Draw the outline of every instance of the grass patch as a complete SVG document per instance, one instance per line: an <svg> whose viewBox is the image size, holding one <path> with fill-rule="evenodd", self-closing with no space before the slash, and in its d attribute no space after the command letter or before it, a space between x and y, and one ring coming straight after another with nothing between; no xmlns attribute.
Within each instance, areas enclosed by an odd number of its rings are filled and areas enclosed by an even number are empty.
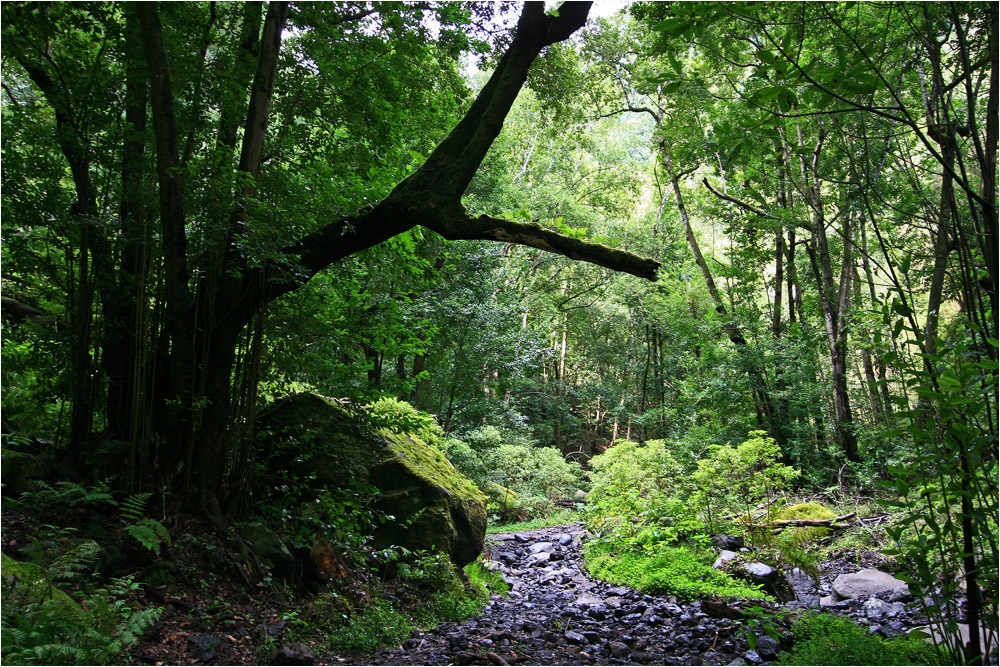
<svg viewBox="0 0 1000 667"><path fill-rule="evenodd" d="M487 530L487 534L518 532L577 523L581 520L581 515L577 510L571 509L562 509L548 516L520 522L506 524L488 525Z"/></svg>
<svg viewBox="0 0 1000 667"><path fill-rule="evenodd" d="M589 542L583 550L587 568L592 576L616 584L627 585L647 593L674 595L683 600L712 598L735 599L773 599L757 587L734 578L712 567L715 556L713 551L681 545L659 547L654 554L624 551L600 542Z"/></svg>
<svg viewBox="0 0 1000 667"><path fill-rule="evenodd" d="M856 625L847 618L836 614L809 613L799 618L792 627L793 647L791 651L782 655L777 664L784 665L937 665L948 664L933 645L914 637L898 637L886 640L873 635L866 629Z"/></svg>

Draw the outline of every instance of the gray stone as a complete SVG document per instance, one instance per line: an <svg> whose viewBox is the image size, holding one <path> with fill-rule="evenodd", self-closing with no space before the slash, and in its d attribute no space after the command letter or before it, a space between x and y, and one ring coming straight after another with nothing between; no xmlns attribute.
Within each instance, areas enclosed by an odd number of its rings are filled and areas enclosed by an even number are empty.
<svg viewBox="0 0 1000 667"><path fill-rule="evenodd" d="M877 598L870 598L864 602L863 607L865 614L867 618L878 618L886 614L890 605L886 602Z"/></svg>
<svg viewBox="0 0 1000 667"><path fill-rule="evenodd" d="M712 568L720 569L727 563L739 557L739 553L729 550L721 550L718 557L714 563Z"/></svg>
<svg viewBox="0 0 1000 667"><path fill-rule="evenodd" d="M532 565L538 565L549 562L551 556L549 553L542 551L543 552L532 553L527 559L528 563Z"/></svg>
<svg viewBox="0 0 1000 667"><path fill-rule="evenodd" d="M613 641L609 643L609 649L613 657L618 658L626 657L630 651L629 647L625 644L617 641Z"/></svg>
<svg viewBox="0 0 1000 667"><path fill-rule="evenodd" d="M716 535L711 538L714 544L719 550L737 551L745 547L745 541L742 536L730 535Z"/></svg>
<svg viewBox="0 0 1000 667"><path fill-rule="evenodd" d="M786 573L786 577L789 583L796 592L811 592L815 587L815 583L812 577L802 570L797 567Z"/></svg>
<svg viewBox="0 0 1000 667"><path fill-rule="evenodd" d="M209 662L215 659L218 655L219 640L214 635L200 633L191 635L187 638L189 651L194 658L202 662Z"/></svg>
<svg viewBox="0 0 1000 667"><path fill-rule="evenodd" d="M571 535L563 533L558 536L557 540L560 546L568 546L572 543L573 539Z"/></svg>
<svg viewBox="0 0 1000 667"><path fill-rule="evenodd" d="M821 605L821 597L816 595L812 595L801 593L797 595L797 601L800 607L808 609L818 609Z"/></svg>
<svg viewBox="0 0 1000 667"><path fill-rule="evenodd" d="M912 600L913 596L907 583L892 590L888 599L891 602L907 602Z"/></svg>
<svg viewBox="0 0 1000 667"><path fill-rule="evenodd" d="M587 643L586 638L581 634L577 632L573 631L567 631L564 635L564 637L568 643L576 645L583 645Z"/></svg>
<svg viewBox="0 0 1000 667"><path fill-rule="evenodd" d="M841 599L855 599L893 590L906 583L888 574L875 569L866 569L861 571L849 574L842 574L835 579L832 585L833 593Z"/></svg>
<svg viewBox="0 0 1000 667"><path fill-rule="evenodd" d="M577 606L596 607L604 605L604 601L599 597L590 593L585 592L576 598L573 604Z"/></svg>
<svg viewBox="0 0 1000 667"><path fill-rule="evenodd" d="M767 635L758 637L755 649L759 656L764 660L773 660L777 655L779 648L779 643L773 638Z"/></svg>
<svg viewBox="0 0 1000 667"><path fill-rule="evenodd" d="M763 661L759 654L754 650L747 650L743 655L748 664L758 665L762 663Z"/></svg>
<svg viewBox="0 0 1000 667"><path fill-rule="evenodd" d="M553 550L555 545L551 542L539 542L534 544L529 547L529 553L537 553L544 552L551 553Z"/></svg>
<svg viewBox="0 0 1000 667"><path fill-rule="evenodd" d="M271 658L270 664L275 665L316 665L316 657L311 648L299 642L291 642L281 646Z"/></svg>

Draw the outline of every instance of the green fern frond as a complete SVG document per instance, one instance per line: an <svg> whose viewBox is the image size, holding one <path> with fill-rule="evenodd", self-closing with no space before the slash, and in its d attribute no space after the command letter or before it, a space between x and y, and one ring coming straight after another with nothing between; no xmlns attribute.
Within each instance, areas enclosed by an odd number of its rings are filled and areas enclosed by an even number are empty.
<svg viewBox="0 0 1000 667"><path fill-rule="evenodd" d="M148 549L159 555L162 542L169 543L169 534L167 530L159 521L149 518L141 518L136 522L125 527L125 530L143 546Z"/></svg>
<svg viewBox="0 0 1000 667"><path fill-rule="evenodd" d="M101 548L94 540L85 540L70 550L56 558L50 565L48 569L49 578L53 581L69 581L78 579L85 573L92 571L100 556Z"/></svg>
<svg viewBox="0 0 1000 667"><path fill-rule="evenodd" d="M145 508L152 495L149 491L130 494L121 504L121 512L124 518L131 522L135 522L142 518L145 512Z"/></svg>

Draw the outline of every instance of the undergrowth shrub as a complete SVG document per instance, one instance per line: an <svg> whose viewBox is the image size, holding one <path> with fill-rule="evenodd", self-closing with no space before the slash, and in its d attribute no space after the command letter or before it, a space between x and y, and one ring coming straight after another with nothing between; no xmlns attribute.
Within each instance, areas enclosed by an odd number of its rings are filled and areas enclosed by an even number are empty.
<svg viewBox="0 0 1000 667"><path fill-rule="evenodd" d="M900 637L884 640L872 634L866 629L854 624L849 618L831 613L809 613L800 617L792 626L793 650L782 655L777 664L786 665L936 665L947 664L934 646L916 637Z"/></svg>
<svg viewBox="0 0 1000 667"><path fill-rule="evenodd" d="M54 586L55 580L74 581L82 578L82 573L92 568L97 556L97 549L84 547L89 542L62 556L46 569L27 563L18 563L5 557L2 589L0 621L0 657L4 664L79 665L120 663L124 655L155 623L162 612L161 608L135 609L133 592L140 586L129 577L112 580L108 585L81 596L78 602Z"/></svg>
<svg viewBox="0 0 1000 667"><path fill-rule="evenodd" d="M671 546L661 546L657 549L645 552L621 551L610 544L594 541L587 544L584 551L587 569L593 576L612 583L631 586L643 592L665 595L674 595L683 600L689 600L716 597L726 599L772 599L755 586L733 578L719 570L711 568L716 555L710 550L685 545Z"/></svg>
<svg viewBox="0 0 1000 667"><path fill-rule="evenodd" d="M800 474L798 470L779 463L781 452L777 442L763 431L751 431L747 440L735 447L715 445L709 447L707 456L697 461L698 468L693 477L696 487L694 498L696 503L705 509L709 526L715 527L720 524L720 516L727 514L741 515L749 523L755 507L763 501L772 501L777 493L786 489Z"/></svg>
<svg viewBox="0 0 1000 667"><path fill-rule="evenodd" d="M556 508L554 500L573 497L577 490L585 487L585 477L578 463L567 461L558 449L550 447L539 447L530 439L516 432L491 426L484 426L463 435L462 439L448 438L442 442L442 449L449 460L457 469L475 482L487 495L487 512L491 519L502 523L541 518L552 514Z"/></svg>

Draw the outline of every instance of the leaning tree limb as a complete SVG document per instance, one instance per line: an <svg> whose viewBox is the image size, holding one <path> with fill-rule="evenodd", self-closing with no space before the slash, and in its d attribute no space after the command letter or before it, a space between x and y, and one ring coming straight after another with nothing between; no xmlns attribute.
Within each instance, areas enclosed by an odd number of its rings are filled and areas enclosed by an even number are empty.
<svg viewBox="0 0 1000 667"><path fill-rule="evenodd" d="M247 321L254 310L305 283L315 274L340 259L376 245L420 225L450 239L505 241L533 247L655 281L659 262L595 243L564 236L538 225L469 214L460 200L500 131L507 116L527 78L529 68L544 48L567 38L585 24L591 2L564 2L556 13L546 14L543 2L525 2L513 40L493 74L462 119L416 171L398 184L381 202L353 216L334 221L284 248L280 259L244 273L241 303L234 306Z"/></svg>

